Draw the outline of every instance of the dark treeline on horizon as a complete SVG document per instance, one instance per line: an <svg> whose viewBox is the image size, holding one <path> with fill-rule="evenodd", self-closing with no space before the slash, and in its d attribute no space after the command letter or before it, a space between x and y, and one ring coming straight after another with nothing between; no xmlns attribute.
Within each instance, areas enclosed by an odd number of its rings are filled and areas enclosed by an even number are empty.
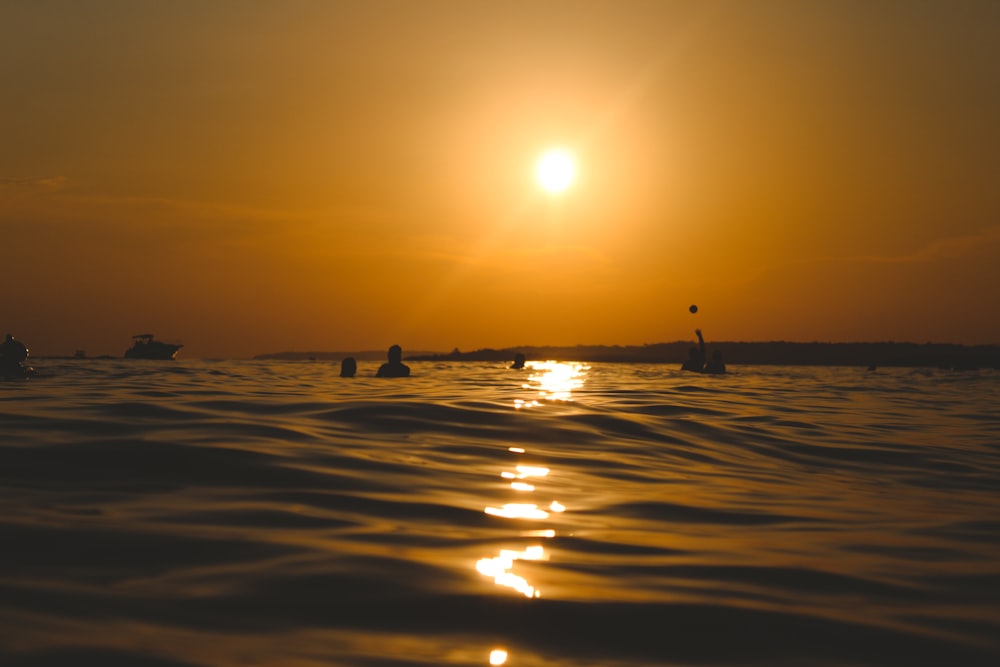
<svg viewBox="0 0 1000 667"><path fill-rule="evenodd" d="M727 364L770 365L885 366L953 368L957 369L1000 368L1000 345L970 346L954 344L881 342L877 343L801 343L778 341L774 342L720 342L707 344L709 352L721 351ZM555 359L570 361L644 363L683 363L693 343L680 341L636 346L527 346L498 349L487 348L468 352L453 351L447 354L407 355L408 360L459 361L504 361L513 359L514 353L521 352L530 360Z"/></svg>
<svg viewBox="0 0 1000 667"><path fill-rule="evenodd" d="M958 344L881 342L873 343L773 342L710 342L707 346L710 353L715 350L721 351L727 364L764 365L870 366L927 367L962 369L1000 368L1000 345L967 346ZM599 345L556 346L520 346L496 349L484 348L466 352L455 350L449 353L417 351L403 355L409 361L510 362L518 352L525 354L528 360L555 360L588 362L649 363L682 364L693 342L678 341L637 346ZM340 360L350 355L360 361L385 360L385 350L373 350L358 352L300 352L290 351L255 355L255 360Z"/></svg>
<svg viewBox="0 0 1000 667"><path fill-rule="evenodd" d="M347 357L352 357L359 361L386 361L386 350L347 351L306 351L302 352L292 351L259 354L254 356L253 360L284 360L288 361L309 360L339 361ZM417 357L433 357L439 353L429 351L418 351L411 353L406 353L404 348L404 358L413 359Z"/></svg>

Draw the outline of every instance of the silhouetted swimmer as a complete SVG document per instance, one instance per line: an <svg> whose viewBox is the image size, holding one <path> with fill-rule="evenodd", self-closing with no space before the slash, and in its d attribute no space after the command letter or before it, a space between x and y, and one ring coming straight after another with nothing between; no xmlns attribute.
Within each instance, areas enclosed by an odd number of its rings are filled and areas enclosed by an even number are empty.
<svg viewBox="0 0 1000 667"><path fill-rule="evenodd" d="M356 374L357 368L356 360L352 357L347 357L341 361L341 368L340 377L349 377L353 378Z"/></svg>
<svg viewBox="0 0 1000 667"><path fill-rule="evenodd" d="M522 369L525 364L525 355L522 353L516 353L513 362L509 368L514 369Z"/></svg>
<svg viewBox="0 0 1000 667"><path fill-rule="evenodd" d="M388 351L388 361L380 366L375 377L406 377L410 376L410 368L401 362L402 356L402 351L400 345L392 345Z"/></svg>
<svg viewBox="0 0 1000 667"><path fill-rule="evenodd" d="M688 357L682 364L682 370L700 372L704 371L705 361L705 345L701 330L696 328L696 334L698 338L699 344L697 348L694 347L690 348Z"/></svg>
<svg viewBox="0 0 1000 667"><path fill-rule="evenodd" d="M721 374L726 373L726 367L723 361L723 356L721 350L713 350L712 359L705 364L704 373Z"/></svg>
<svg viewBox="0 0 1000 667"><path fill-rule="evenodd" d="M24 376L32 372L33 369L22 364L28 357L28 348L21 342L14 339L12 335L7 333L4 341L0 346L0 375L7 376Z"/></svg>

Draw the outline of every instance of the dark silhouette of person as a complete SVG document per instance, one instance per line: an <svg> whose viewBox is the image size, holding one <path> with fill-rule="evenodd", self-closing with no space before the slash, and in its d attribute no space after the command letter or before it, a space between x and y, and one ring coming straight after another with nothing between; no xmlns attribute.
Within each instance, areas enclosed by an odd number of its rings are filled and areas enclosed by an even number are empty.
<svg viewBox="0 0 1000 667"><path fill-rule="evenodd" d="M696 328L696 333L699 343L697 348L693 347L689 350L688 358L683 363L681 369L686 371L703 372L705 364L705 345L701 330Z"/></svg>
<svg viewBox="0 0 1000 667"><path fill-rule="evenodd" d="M380 366L375 377L410 377L410 368L401 362L402 356L402 351L400 345L392 345L388 350L388 361Z"/></svg>
<svg viewBox="0 0 1000 667"><path fill-rule="evenodd" d="M722 374L726 373L726 367L723 361L723 356L721 351L716 349L713 352L711 360L706 363L703 373Z"/></svg>
<svg viewBox="0 0 1000 667"><path fill-rule="evenodd" d="M347 357L341 361L341 368L340 377L348 377L352 378L355 377L357 370L356 360L352 357Z"/></svg>
<svg viewBox="0 0 1000 667"><path fill-rule="evenodd" d="M22 364L28 357L28 348L21 342L14 339L12 335L7 333L4 341L0 346L0 374L5 375L24 375L32 369L25 368Z"/></svg>
<svg viewBox="0 0 1000 667"><path fill-rule="evenodd" d="M515 369L522 369L525 364L525 355L522 353L516 353L514 359L513 363L508 368Z"/></svg>

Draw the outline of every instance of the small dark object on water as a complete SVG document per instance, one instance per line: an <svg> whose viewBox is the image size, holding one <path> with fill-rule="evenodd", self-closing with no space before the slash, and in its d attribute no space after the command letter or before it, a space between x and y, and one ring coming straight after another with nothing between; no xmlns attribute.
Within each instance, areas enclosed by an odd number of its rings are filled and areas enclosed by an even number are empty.
<svg viewBox="0 0 1000 667"><path fill-rule="evenodd" d="M689 308L690 313L694 314L698 312L698 308L697 305L691 305Z"/></svg>
<svg viewBox="0 0 1000 667"><path fill-rule="evenodd" d="M124 358L131 359L166 360L173 360L179 350L184 345L176 344L164 343L155 339L153 334L140 334L132 336L133 341L133 345L125 351Z"/></svg>
<svg viewBox="0 0 1000 667"><path fill-rule="evenodd" d="M7 333L4 341L0 346L0 377L27 377L33 373L34 369L24 364L28 357L28 349L21 341L14 339L12 335Z"/></svg>

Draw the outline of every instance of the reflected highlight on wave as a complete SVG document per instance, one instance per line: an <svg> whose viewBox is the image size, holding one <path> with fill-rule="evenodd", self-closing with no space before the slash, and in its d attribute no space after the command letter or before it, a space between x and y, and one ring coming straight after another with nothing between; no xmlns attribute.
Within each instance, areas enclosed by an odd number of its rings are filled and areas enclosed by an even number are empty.
<svg viewBox="0 0 1000 667"><path fill-rule="evenodd" d="M538 598L542 593L522 576L513 572L516 561L547 561L549 558L543 546L535 544L522 549L514 548L502 548L497 556L482 558L476 563L476 569L481 574L492 578L497 585L509 588L529 598ZM483 509L486 514L507 519L532 520L544 521L548 519L551 513L565 512L566 507L557 501L552 501L546 510L533 503L507 503L499 507L488 506ZM520 480L531 478L546 478L551 471L547 466L518 464L513 471L501 471L501 478L512 480L510 486L514 491L530 493L535 491L535 485ZM554 530L534 530L523 533L521 537L552 538L557 534ZM511 446L508 450L516 454L523 454L525 449Z"/></svg>
<svg viewBox="0 0 1000 667"><path fill-rule="evenodd" d="M497 557L480 559L477 563L476 569L485 576L491 577L497 585L510 588L530 598L535 597L540 597L540 591L530 585L524 577L513 573L514 563L519 560L536 561L549 560L542 545L533 545L522 550L502 549Z"/></svg>
<svg viewBox="0 0 1000 667"><path fill-rule="evenodd" d="M516 408L535 407L541 405L543 400L558 401L572 401L572 391L582 388L586 374L590 366L580 363L570 363L551 361L531 362L525 366L534 371L529 377L527 382L523 384L522 388L538 392L537 398L530 400L516 399L514 403Z"/></svg>
<svg viewBox="0 0 1000 667"><path fill-rule="evenodd" d="M507 503L500 508L488 507L484 510L486 514L503 518L544 520L548 518L549 514L543 510L539 509L536 504L516 503Z"/></svg>
<svg viewBox="0 0 1000 667"><path fill-rule="evenodd" d="M511 488L518 490L534 491L534 485L526 482L515 481L531 477L544 477L548 475L549 469L545 467L517 465L514 472L508 471L501 472L501 477L507 479L516 480L511 482Z"/></svg>

